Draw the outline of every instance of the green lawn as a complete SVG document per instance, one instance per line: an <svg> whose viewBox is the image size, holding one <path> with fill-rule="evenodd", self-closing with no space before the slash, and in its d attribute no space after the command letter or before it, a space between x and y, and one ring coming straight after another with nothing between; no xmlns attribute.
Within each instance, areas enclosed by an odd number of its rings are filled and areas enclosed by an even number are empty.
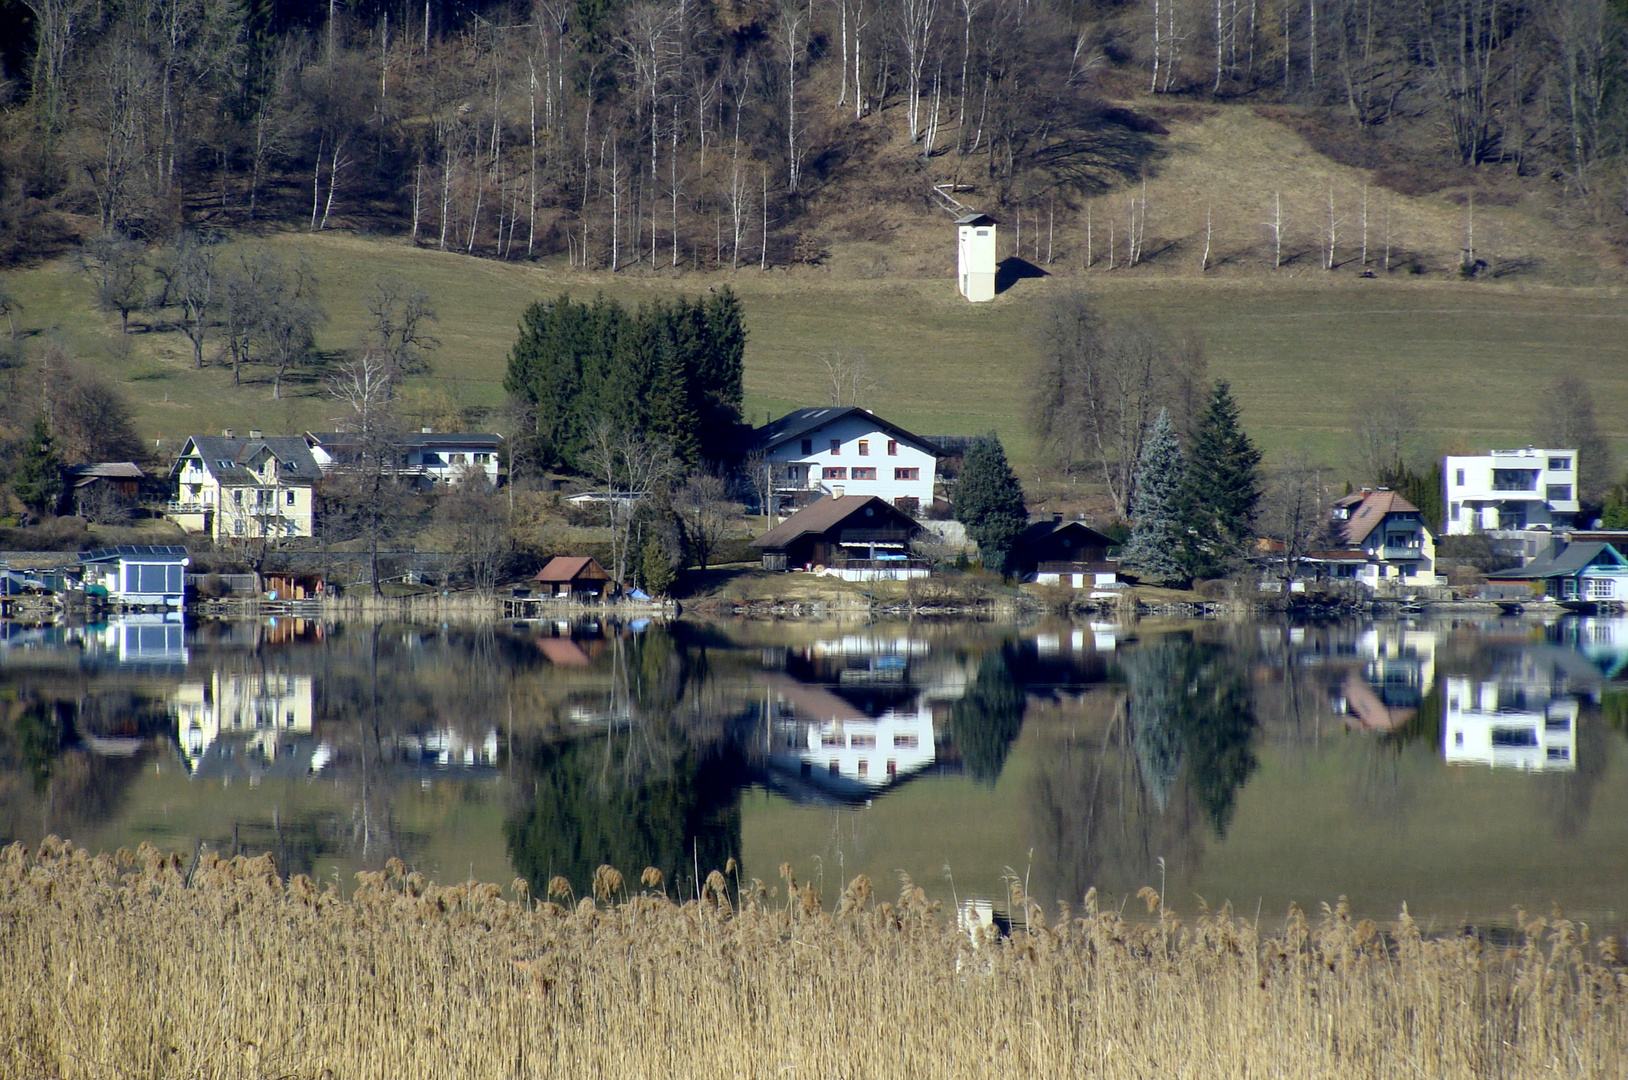
<svg viewBox="0 0 1628 1080"><path fill-rule="evenodd" d="M1619 290L1538 288L1476 283L1288 277L1274 281L1099 274L1087 280L1110 312L1193 327L1206 338L1211 374L1232 380L1251 431L1268 451L1295 446L1330 464L1343 464L1352 408L1377 387L1405 386L1419 398L1441 449L1529 442L1532 395L1561 372L1575 369L1592 381L1599 420L1622 463L1628 457L1628 304ZM747 407L751 419L826 400L819 354L834 350L868 355L878 380L874 409L923 434L1000 432L1019 464L1033 464L1035 452L1024 423L1029 380L1039 352L1032 332L1049 297L1080 279L1028 279L990 305L966 305L948 280L850 280L817 270L641 278L508 265L345 236L291 234L268 243L312 258L331 318L319 344L337 350L356 344L366 324L365 298L374 279L387 274L425 285L441 315L434 375L410 388L414 400L465 406L498 403L505 359L522 309L533 300L567 291L580 296L602 291L628 302L731 284L743 298L748 322ZM92 310L88 282L62 262L9 275L31 348L54 333L82 358L106 369L129 393L141 432L172 450L185 435L225 427L294 431L327 425L339 411L316 382L295 386L285 401L272 402L268 381L233 387L224 367L193 371L186 343L175 333L136 333L121 356L113 321Z"/></svg>

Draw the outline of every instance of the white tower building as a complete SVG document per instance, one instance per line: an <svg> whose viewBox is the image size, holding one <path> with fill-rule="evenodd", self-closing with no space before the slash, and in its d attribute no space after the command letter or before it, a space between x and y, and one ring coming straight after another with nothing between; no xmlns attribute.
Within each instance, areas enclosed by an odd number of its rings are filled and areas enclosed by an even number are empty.
<svg viewBox="0 0 1628 1080"><path fill-rule="evenodd" d="M993 300L996 291L997 233L998 221L983 213L970 213L956 220L958 232L958 289L968 301L979 302Z"/></svg>

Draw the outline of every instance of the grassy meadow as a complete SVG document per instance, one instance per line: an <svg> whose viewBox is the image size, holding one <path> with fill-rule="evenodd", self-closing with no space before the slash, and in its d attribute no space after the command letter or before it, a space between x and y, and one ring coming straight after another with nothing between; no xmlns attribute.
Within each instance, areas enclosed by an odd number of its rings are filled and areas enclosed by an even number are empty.
<svg viewBox="0 0 1628 1080"><path fill-rule="evenodd" d="M788 875L771 886L712 873L701 897L675 903L652 870L636 882L607 867L596 876L594 896L533 898L517 885L434 885L396 864L364 875L348 898L299 875L285 882L268 858L186 862L150 849L96 857L50 839L33 855L13 845L0 860L0 938L11 969L0 991L0 1072L19 1077L386 1077L958 1077L1358 1077L1613 1076L1628 1070L1628 981L1611 941L1591 942L1584 927L1559 919L1531 918L1507 945L1425 937L1405 912L1387 926L1352 919L1340 904L1310 921L1294 911L1273 934L1225 911L1182 921L1146 889L1135 922L1087 897L1079 911L1046 913L1014 894L1013 910L1028 913L1010 937L962 932L907 879L894 888L856 876L832 910Z"/></svg>
<svg viewBox="0 0 1628 1080"><path fill-rule="evenodd" d="M1332 466L1346 463L1351 413L1377 388L1403 387L1414 394L1441 450L1529 442L1532 396L1561 372L1578 371L1594 385L1597 415L1621 462L1628 459L1628 413L1612 404L1628 401L1628 304L1619 290L1418 279L1399 274L1381 281L1291 268L1276 277L1203 277L1151 268L1024 280L989 305L970 306L955 296L949 275L865 280L818 268L728 274L618 275L505 264L349 236L292 234L259 241L314 265L330 317L319 344L332 351L355 345L366 326L365 298L375 278L388 275L421 284L435 297L441 342L433 374L408 386L408 410L430 422L468 407L496 404L519 315L530 301L568 291L579 297L601 291L628 302L730 284L743 297L750 335L746 376L747 412L753 419L827 399L820 354L835 351L868 356L876 376L875 410L927 434L1000 432L1019 464L1036 464L1025 420L1028 384L1040 353L1033 332L1053 294L1084 285L1115 315L1151 318L1203 334L1213 375L1233 380L1250 431L1268 451L1297 448ZM29 349L54 336L124 386L142 434L170 451L188 434L227 427L293 431L328 425L339 412L318 381L297 383L277 402L258 372L235 388L225 367L192 368L188 343L175 332L137 332L120 342L115 321L93 310L89 281L61 261L10 275Z"/></svg>

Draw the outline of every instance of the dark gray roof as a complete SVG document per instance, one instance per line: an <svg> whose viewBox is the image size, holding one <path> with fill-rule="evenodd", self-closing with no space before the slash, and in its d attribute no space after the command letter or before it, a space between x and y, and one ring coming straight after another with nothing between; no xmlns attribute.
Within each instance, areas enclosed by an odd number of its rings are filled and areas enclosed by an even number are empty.
<svg viewBox="0 0 1628 1080"><path fill-rule="evenodd" d="M503 442L503 436L493 433L453 432L436 432L432 433L412 432L399 434L391 440L395 446L403 448L464 448L469 447L497 450ZM354 433L337 432L308 432L305 438L311 444L332 448L353 446L357 437Z"/></svg>
<svg viewBox="0 0 1628 1080"><path fill-rule="evenodd" d="M93 562L119 558L156 561L169 561L188 558L189 550L183 546L139 545L117 545L110 547L90 550L80 553L79 558L81 562Z"/></svg>
<svg viewBox="0 0 1628 1080"><path fill-rule="evenodd" d="M79 479L80 484L98 478L142 480L146 474L136 463L128 462L117 462L84 463L67 466L64 472Z"/></svg>
<svg viewBox="0 0 1628 1080"><path fill-rule="evenodd" d="M764 451L855 414L882 430L911 443L939 457L939 449L928 440L861 408L855 407L820 407L795 410L753 431L753 444Z"/></svg>
<svg viewBox="0 0 1628 1080"><path fill-rule="evenodd" d="M217 436L192 436L171 469L172 478L178 471L189 450L199 458L207 471L223 484L252 484L258 482L245 464L252 461L265 449L275 456L282 468L294 477L308 477L314 481L321 473L305 439L299 436L277 436L257 438L244 438Z"/></svg>
<svg viewBox="0 0 1628 1080"><path fill-rule="evenodd" d="M1079 530L1089 535L1085 538L1099 543L1106 547L1115 546L1115 541L1079 520L1066 520L1060 521L1048 518L1030 523L1019 535L1015 543L1015 547L1021 548L1039 541L1059 532Z"/></svg>
<svg viewBox="0 0 1628 1080"><path fill-rule="evenodd" d="M1621 566L1628 562L1611 544L1603 542L1571 543L1559 552L1541 555L1523 567L1488 573L1488 578L1494 580L1534 580L1573 576L1599 559L1602 554L1610 552L1604 564Z"/></svg>
<svg viewBox="0 0 1628 1080"><path fill-rule="evenodd" d="M959 226L992 225L998 225L998 221L991 216L980 212L971 212L955 220L955 224Z"/></svg>

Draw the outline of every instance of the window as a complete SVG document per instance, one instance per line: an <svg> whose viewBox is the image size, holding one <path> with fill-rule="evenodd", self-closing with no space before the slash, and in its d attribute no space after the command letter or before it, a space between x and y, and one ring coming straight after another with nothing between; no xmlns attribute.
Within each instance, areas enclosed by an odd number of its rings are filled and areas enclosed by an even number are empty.
<svg viewBox="0 0 1628 1080"><path fill-rule="evenodd" d="M1456 520L1460 518L1461 514L1461 503L1457 502L1451 503L1450 518Z"/></svg>
<svg viewBox="0 0 1628 1080"><path fill-rule="evenodd" d="M1570 471L1572 466L1571 458L1567 457L1549 457L1547 466L1550 471Z"/></svg>
<svg viewBox="0 0 1628 1080"><path fill-rule="evenodd" d="M918 736L914 734L895 734L893 737L893 744L894 748L916 748L919 744Z"/></svg>
<svg viewBox="0 0 1628 1080"><path fill-rule="evenodd" d="M828 731L822 733L821 742L824 747L840 747L843 743L843 737L841 732L837 731Z"/></svg>
<svg viewBox="0 0 1628 1080"><path fill-rule="evenodd" d="M285 504L291 507L296 505L296 492L293 490L288 490L285 494Z"/></svg>
<svg viewBox="0 0 1628 1080"><path fill-rule="evenodd" d="M862 439L858 441L858 456L869 456L869 440Z"/></svg>
<svg viewBox="0 0 1628 1080"><path fill-rule="evenodd" d="M487 453L476 453L474 456L475 463L484 465L490 462L491 455Z"/></svg>
<svg viewBox="0 0 1628 1080"><path fill-rule="evenodd" d="M898 441L889 439L887 446L887 452L889 456L897 456L898 450Z"/></svg>
<svg viewBox="0 0 1628 1080"><path fill-rule="evenodd" d="M989 235L989 229L977 229L975 233L979 236L985 236Z"/></svg>
<svg viewBox="0 0 1628 1080"><path fill-rule="evenodd" d="M1547 484L1545 499L1550 502L1562 502L1571 500L1573 489L1571 484Z"/></svg>
<svg viewBox="0 0 1628 1080"><path fill-rule="evenodd" d="M1537 491L1537 470L1514 469L1494 469L1492 489L1496 491Z"/></svg>
<svg viewBox="0 0 1628 1080"><path fill-rule="evenodd" d="M1587 589L1587 597L1592 600L1609 599L1614 598L1614 580L1610 578L1596 577L1586 579Z"/></svg>
<svg viewBox="0 0 1628 1080"><path fill-rule="evenodd" d="M863 759L858 761L857 768L857 775L860 777L866 777L868 774L868 761Z"/></svg>
<svg viewBox="0 0 1628 1080"><path fill-rule="evenodd" d="M813 443L812 439L801 439L801 453L805 455L812 454L813 452Z"/></svg>
<svg viewBox="0 0 1628 1080"><path fill-rule="evenodd" d="M822 472L822 479L829 480L841 480L846 479L847 470L843 467L823 467Z"/></svg>
<svg viewBox="0 0 1628 1080"><path fill-rule="evenodd" d="M1569 748L1565 747L1550 747L1546 749L1546 759L1551 760L1564 761L1569 759Z"/></svg>
<svg viewBox="0 0 1628 1080"><path fill-rule="evenodd" d="M919 472L919 468L895 468L894 473L894 477L896 481L916 481L920 479Z"/></svg>
<svg viewBox="0 0 1628 1080"><path fill-rule="evenodd" d="M1465 470L1461 468L1455 471L1455 486L1462 487L1465 485Z"/></svg>
<svg viewBox="0 0 1628 1080"><path fill-rule="evenodd" d="M868 749L876 747L876 738L873 732L869 734L854 734L850 737L849 746L854 749Z"/></svg>
<svg viewBox="0 0 1628 1080"><path fill-rule="evenodd" d="M834 456L840 455L841 449L841 442L837 439L833 439L829 441L830 453Z"/></svg>
<svg viewBox="0 0 1628 1080"><path fill-rule="evenodd" d="M468 463L467 455L463 453L455 453L451 455L451 464L456 465L463 465Z"/></svg>
<svg viewBox="0 0 1628 1080"><path fill-rule="evenodd" d="M242 497L242 489L233 489L233 502L234 506L241 508L243 502Z"/></svg>
<svg viewBox="0 0 1628 1080"><path fill-rule="evenodd" d="M833 759L829 763L828 770L830 776L840 776L840 765L838 760Z"/></svg>
<svg viewBox="0 0 1628 1080"><path fill-rule="evenodd" d="M852 471L851 479L856 480L875 480L877 477L877 470L873 467L854 467Z"/></svg>

